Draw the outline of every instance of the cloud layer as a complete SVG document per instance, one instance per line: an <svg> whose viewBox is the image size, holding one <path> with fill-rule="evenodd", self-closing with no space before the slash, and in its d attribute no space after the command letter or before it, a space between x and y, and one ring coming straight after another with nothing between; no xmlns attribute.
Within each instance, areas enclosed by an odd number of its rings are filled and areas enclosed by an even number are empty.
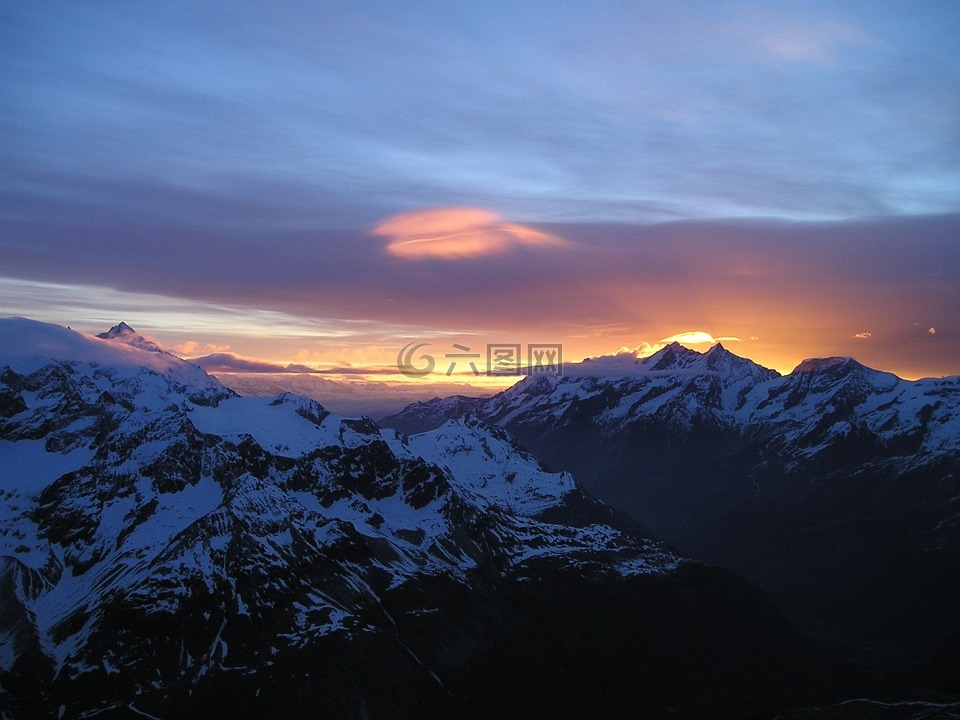
<svg viewBox="0 0 960 720"><path fill-rule="evenodd" d="M925 218L892 218L840 223L792 223L780 221L683 222L654 225L551 225L535 229L572 240L564 252L538 252L534 259L509 253L444 264L405 262L383 252L382 243L364 231L302 235L295 232L262 236L253 229L186 242L151 224L133 225L129 237L111 239L92 228L73 235L71 255L61 255L61 242L41 226L30 231L28 244L0 235L5 273L46 278L47 282L0 280L0 304L7 313L79 325L97 333L122 320L174 347L186 342L229 346L237 354L321 367L392 363L399 349L412 340L482 347L486 342L563 342L567 360L660 342L692 327L715 338L741 337L736 350L786 372L804 357L851 354L876 366L910 375L960 373L960 285L960 215ZM853 336L870 330L869 343Z"/></svg>
<svg viewBox="0 0 960 720"><path fill-rule="evenodd" d="M232 353L216 353L196 358L190 358L190 362L199 366L210 373L268 373L272 374L287 373L308 373L315 372L314 368L302 365L292 364L283 365L276 363L242 357Z"/></svg>
<svg viewBox="0 0 960 720"><path fill-rule="evenodd" d="M563 342L567 359L649 344L693 327L716 337L740 337L739 350L781 370L806 356L856 353L867 362L906 374L960 372L960 246L960 102L960 14L953 3L591 3L569 0L552 3L399 4L344 1L272 6L215 1L187 6L98 0L77 4L11 0L0 11L0 311L105 330L121 318L174 346L191 342L280 363L381 364L412 339L475 346L490 342Z"/></svg>
<svg viewBox="0 0 960 720"><path fill-rule="evenodd" d="M179 218L191 227L256 225L263 228L368 227L383 217L425 206L483 206L516 221L648 221L681 218L768 216L827 220L881 214L955 212L960 194L958 108L960 15L953 4L753 3L694 4L492 2L460 7L334 1L267 12L256 3L208 2L188 8L111 0L53 4L12 0L0 12L0 44L3 49L0 196L9 218L29 221L46 201L55 200L66 223L99 206L121 227L126 217Z"/></svg>

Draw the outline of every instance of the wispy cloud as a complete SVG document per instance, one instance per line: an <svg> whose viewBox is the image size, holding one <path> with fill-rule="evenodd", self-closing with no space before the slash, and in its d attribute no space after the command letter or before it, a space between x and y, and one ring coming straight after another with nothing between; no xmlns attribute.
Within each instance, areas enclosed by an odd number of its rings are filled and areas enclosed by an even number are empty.
<svg viewBox="0 0 960 720"><path fill-rule="evenodd" d="M861 29L851 24L837 21L789 22L777 23L762 29L753 39L770 57L783 61L828 63L832 62L841 48L849 46L858 46L865 47L878 45L877 41L871 38Z"/></svg>
<svg viewBox="0 0 960 720"><path fill-rule="evenodd" d="M208 355L189 359L190 362L199 366L209 373L266 373L270 374L291 373L313 373L317 370L303 365L290 364L284 365L256 359L245 358L232 353L216 353Z"/></svg>
<svg viewBox="0 0 960 720"><path fill-rule="evenodd" d="M226 344L202 343L190 340L182 343L172 348L173 352L182 356L189 356L203 354L226 353L230 350L230 346Z"/></svg>
<svg viewBox="0 0 960 720"><path fill-rule="evenodd" d="M402 378L396 366L342 366L319 368L297 363L278 363L260 359L244 357L235 353L217 352L204 356L187 358L190 362L199 366L210 374L265 374L272 375L295 374L305 374L343 378L354 376L391 376L397 378Z"/></svg>
<svg viewBox="0 0 960 720"><path fill-rule="evenodd" d="M246 305L250 298L234 297L230 303L197 298L196 292L203 286L188 282L189 288L174 288L159 278L180 275L182 280L191 269L181 265L177 255L166 258L138 255L127 273L110 277L114 268L97 260L98 254L109 250L79 241L77 245L90 251L86 272L80 272L76 277L77 282L52 282L0 276L0 308L8 313L56 323L69 323L82 306L84 329L100 332L122 320L141 331L176 331L208 337L225 333L234 337L238 335L349 338L365 331L367 323L357 320L325 319ZM184 341L182 353L223 351L229 346L206 339L202 342ZM198 281L204 273L210 278L209 267L193 269ZM259 292L254 283L248 286L249 292ZM211 284L208 288L216 295L222 294ZM37 255L45 255L47 251L37 246ZM131 242L126 252L137 253ZM79 271L81 264L77 260L74 264ZM164 284L169 292L162 292Z"/></svg>
<svg viewBox="0 0 960 720"><path fill-rule="evenodd" d="M0 279L0 313L33 317L96 333L122 320L171 348L186 342L227 346L241 356L316 367L386 365L410 339L481 346L486 342L563 342L566 359L597 355L622 345L632 350L646 337L649 351L681 330L705 332L711 339L763 337L750 345L749 355L766 366L789 371L800 359L825 354L855 354L860 360L909 376L956 373L959 336L954 327L957 318L960 215L814 223L757 220L681 222L652 225L558 224L541 228L574 243L562 252L539 252L529 258L507 253L475 261L445 263L441 272L429 262L399 262L364 231L277 233L266 239L247 227L225 236L215 232L182 240L175 233L167 244L150 241L152 223L133 224L126 233L76 232L65 255L57 233L45 233L42 225L0 235L5 274L60 278L56 280ZM870 341L855 339L851 333L870 329ZM921 335L937 342L914 342Z"/></svg>

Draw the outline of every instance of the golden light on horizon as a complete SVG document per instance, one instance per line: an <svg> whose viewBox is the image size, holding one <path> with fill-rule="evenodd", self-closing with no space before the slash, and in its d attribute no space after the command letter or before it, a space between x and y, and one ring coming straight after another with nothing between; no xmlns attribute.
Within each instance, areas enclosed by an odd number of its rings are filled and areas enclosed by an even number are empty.
<svg viewBox="0 0 960 720"><path fill-rule="evenodd" d="M189 340L169 346L190 361L208 354L212 355L205 365L212 374L310 375L350 386L361 384L433 387L435 394L443 395L442 387L448 387L450 393L460 392L457 386L501 390L520 380L523 376L491 376L487 374L486 344L516 338L523 344L524 331L515 331L515 336L502 333L464 338L427 338L433 341L423 352L433 354L437 366L422 378L406 377L398 368L398 355L405 342L399 338L395 343L378 341L361 346L317 346L309 352L302 349L302 337L283 342L277 338L236 338L238 346L232 348ZM850 355L869 366L894 373L908 379L932 375L909 367L898 367L879 362L866 351L879 338L876 332L847 333L843 337L824 335L811 328L808 334L818 339L803 345L796 344L796 333L786 333L773 322L765 324L755 320L751 327L757 334L743 332L742 339L732 335L719 335L719 331L735 329L728 324L714 330L718 335L702 330L675 331L677 326L657 328L662 332L625 328L616 333L579 338L557 332L557 342L562 343L564 363L580 363L583 359L627 353L639 358L651 355L674 341L702 353L721 341L730 352L787 375L806 358ZM455 342L466 342L479 356L476 373L463 361L458 360L455 368L448 374ZM930 326L923 325L915 329L916 334L929 342L936 342L941 334L930 332ZM541 329L535 332L539 340L548 339ZM644 336L652 339L636 343L635 338ZM844 337L857 346L844 345Z"/></svg>

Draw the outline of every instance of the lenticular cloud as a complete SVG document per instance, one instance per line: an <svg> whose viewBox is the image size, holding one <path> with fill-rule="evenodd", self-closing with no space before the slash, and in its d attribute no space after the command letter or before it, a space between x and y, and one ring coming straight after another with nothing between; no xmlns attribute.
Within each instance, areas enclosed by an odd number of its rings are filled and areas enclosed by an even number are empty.
<svg viewBox="0 0 960 720"><path fill-rule="evenodd" d="M501 254L519 246L561 247L571 244L562 238L516 223L505 222L496 214L487 210L472 208L447 208L402 213L386 219L373 228L372 233L390 238L385 250L392 255L405 258L462 259L479 256Z"/></svg>

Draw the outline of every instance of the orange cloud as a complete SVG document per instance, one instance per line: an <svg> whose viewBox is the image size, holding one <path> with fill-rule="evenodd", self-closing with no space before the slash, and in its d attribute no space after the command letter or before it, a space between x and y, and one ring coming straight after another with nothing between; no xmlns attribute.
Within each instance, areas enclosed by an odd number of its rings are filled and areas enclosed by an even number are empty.
<svg viewBox="0 0 960 720"><path fill-rule="evenodd" d="M411 258L432 258L454 260L478 256L504 253L517 246L546 246L555 247L570 246L569 242L559 237L520 224L505 222L495 213L477 208L447 208L401 213L383 221L373 228L372 233L390 238L385 251L398 257Z"/></svg>
<svg viewBox="0 0 960 720"><path fill-rule="evenodd" d="M854 335L855 340L856 339L868 339L872 337L872 333L870 332L859 332Z"/></svg>
<svg viewBox="0 0 960 720"><path fill-rule="evenodd" d="M678 342L684 344L701 344L706 343L713 344L719 342L741 341L739 337L726 336L714 338L711 334L701 331L690 331L676 334L661 340L660 343L664 345L674 342Z"/></svg>
<svg viewBox="0 0 960 720"><path fill-rule="evenodd" d="M201 353L223 353L229 351L230 345L207 343L202 344L198 342L190 340L182 343L174 347L173 351L179 355L186 357L192 356Z"/></svg>

